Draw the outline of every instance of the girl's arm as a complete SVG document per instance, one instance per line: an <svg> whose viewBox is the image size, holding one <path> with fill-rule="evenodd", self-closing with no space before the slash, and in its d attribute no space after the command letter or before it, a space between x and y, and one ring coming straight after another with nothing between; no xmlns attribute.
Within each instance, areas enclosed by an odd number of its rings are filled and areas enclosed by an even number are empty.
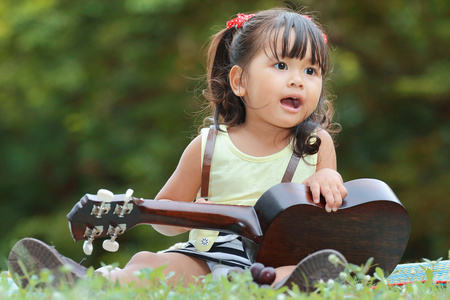
<svg viewBox="0 0 450 300"><path fill-rule="evenodd" d="M157 195L156 195L155 200L171 200L187 202L192 202L196 196L201 184L201 135L199 135L189 144L183 153L176 169L172 175ZM155 230L165 235L171 236L183 233L191 229L187 228L164 225L152 225Z"/></svg>
<svg viewBox="0 0 450 300"><path fill-rule="evenodd" d="M333 141L328 132L324 130L320 130L317 134L321 140L321 144L318 153L318 162L315 173L305 180L304 184L309 186L314 202L319 203L321 194L325 198L326 202L325 208L328 212L335 211L342 205L342 199L346 197L347 191L343 184L342 176L335 170L337 169L336 162L336 154Z"/></svg>

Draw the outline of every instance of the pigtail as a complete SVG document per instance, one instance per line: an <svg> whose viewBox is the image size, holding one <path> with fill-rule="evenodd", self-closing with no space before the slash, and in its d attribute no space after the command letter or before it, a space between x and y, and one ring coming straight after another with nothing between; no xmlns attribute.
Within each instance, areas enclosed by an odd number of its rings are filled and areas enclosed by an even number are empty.
<svg viewBox="0 0 450 300"><path fill-rule="evenodd" d="M313 155L317 153L321 144L321 140L319 136L314 133L320 130L326 130L332 137L340 131L340 125L332 122L334 111L332 102L326 99L321 94L321 98L315 112L304 121L292 129L292 135L295 137L294 142L294 154L299 157L303 157L307 155Z"/></svg>
<svg viewBox="0 0 450 300"><path fill-rule="evenodd" d="M214 36L210 45L208 53L207 80L208 84L208 90L202 92L204 96L210 103L214 117L214 125L218 128L219 123L230 125L239 124L245 122L245 108L241 100L232 91L229 80L229 74L233 65L230 59L230 49L236 29L231 27L230 29L224 29Z"/></svg>
<svg viewBox="0 0 450 300"><path fill-rule="evenodd" d="M317 127L317 124L311 120L311 115L303 122L296 126L293 130L293 135L295 136L294 143L294 154L302 158L305 155L311 155L317 153L320 147L321 141L319 137L313 134Z"/></svg>

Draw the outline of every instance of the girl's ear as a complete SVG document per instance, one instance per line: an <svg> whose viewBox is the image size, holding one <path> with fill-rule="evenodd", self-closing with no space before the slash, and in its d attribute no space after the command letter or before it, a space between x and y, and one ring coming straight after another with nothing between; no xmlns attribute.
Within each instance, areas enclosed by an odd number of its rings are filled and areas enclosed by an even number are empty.
<svg viewBox="0 0 450 300"><path fill-rule="evenodd" d="M236 65L234 65L231 69L229 75L230 84L231 88L236 96L241 97L242 97L246 95L246 91L245 86L243 80L243 70L240 66Z"/></svg>

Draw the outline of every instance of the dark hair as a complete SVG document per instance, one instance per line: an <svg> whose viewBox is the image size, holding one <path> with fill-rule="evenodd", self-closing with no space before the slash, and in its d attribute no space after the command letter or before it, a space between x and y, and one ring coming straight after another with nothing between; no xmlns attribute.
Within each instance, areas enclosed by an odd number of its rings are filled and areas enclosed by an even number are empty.
<svg viewBox="0 0 450 300"><path fill-rule="evenodd" d="M243 24L241 28L232 27L228 29L223 29L212 38L208 53L208 59L207 76L208 90L203 92L206 99L210 101L214 119L214 125L218 128L219 124L238 125L245 122L246 110L242 99L234 94L231 88L229 80L229 72L234 65L238 65L244 70L248 66L255 54L266 46L269 40L269 48L276 57L302 58L306 55L307 45L311 44L313 64L318 63L321 70L324 83L329 71L329 65L328 48L323 36L322 30L308 17L292 10L278 8L259 12ZM304 121L291 129L291 134L295 137L294 153L300 157L317 153L321 142L320 137L311 134L317 129L321 128L331 131L332 107L330 101L326 100L324 89L322 84L322 92L316 110ZM289 46L290 31L284 28L293 28L295 32L295 40L292 47ZM276 46L280 36L283 40L281 49Z"/></svg>

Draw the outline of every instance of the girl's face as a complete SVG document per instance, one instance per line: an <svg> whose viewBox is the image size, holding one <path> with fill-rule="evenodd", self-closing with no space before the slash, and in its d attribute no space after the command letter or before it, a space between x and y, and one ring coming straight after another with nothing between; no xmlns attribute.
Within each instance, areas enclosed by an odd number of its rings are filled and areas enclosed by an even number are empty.
<svg viewBox="0 0 450 300"><path fill-rule="evenodd" d="M318 64L312 64L312 56L310 44L308 45L306 54L302 59L285 57L277 59L268 46L261 50L256 54L243 74L240 83L234 90L237 95L242 97L246 105L246 122L261 122L276 127L286 129L294 127L302 122L313 113L317 106L322 90L322 75ZM293 30L289 42L295 39ZM281 50L281 38L278 42L279 47ZM282 51L275 49L279 54ZM233 77L230 77L233 86ZM235 70L236 74L239 72Z"/></svg>

